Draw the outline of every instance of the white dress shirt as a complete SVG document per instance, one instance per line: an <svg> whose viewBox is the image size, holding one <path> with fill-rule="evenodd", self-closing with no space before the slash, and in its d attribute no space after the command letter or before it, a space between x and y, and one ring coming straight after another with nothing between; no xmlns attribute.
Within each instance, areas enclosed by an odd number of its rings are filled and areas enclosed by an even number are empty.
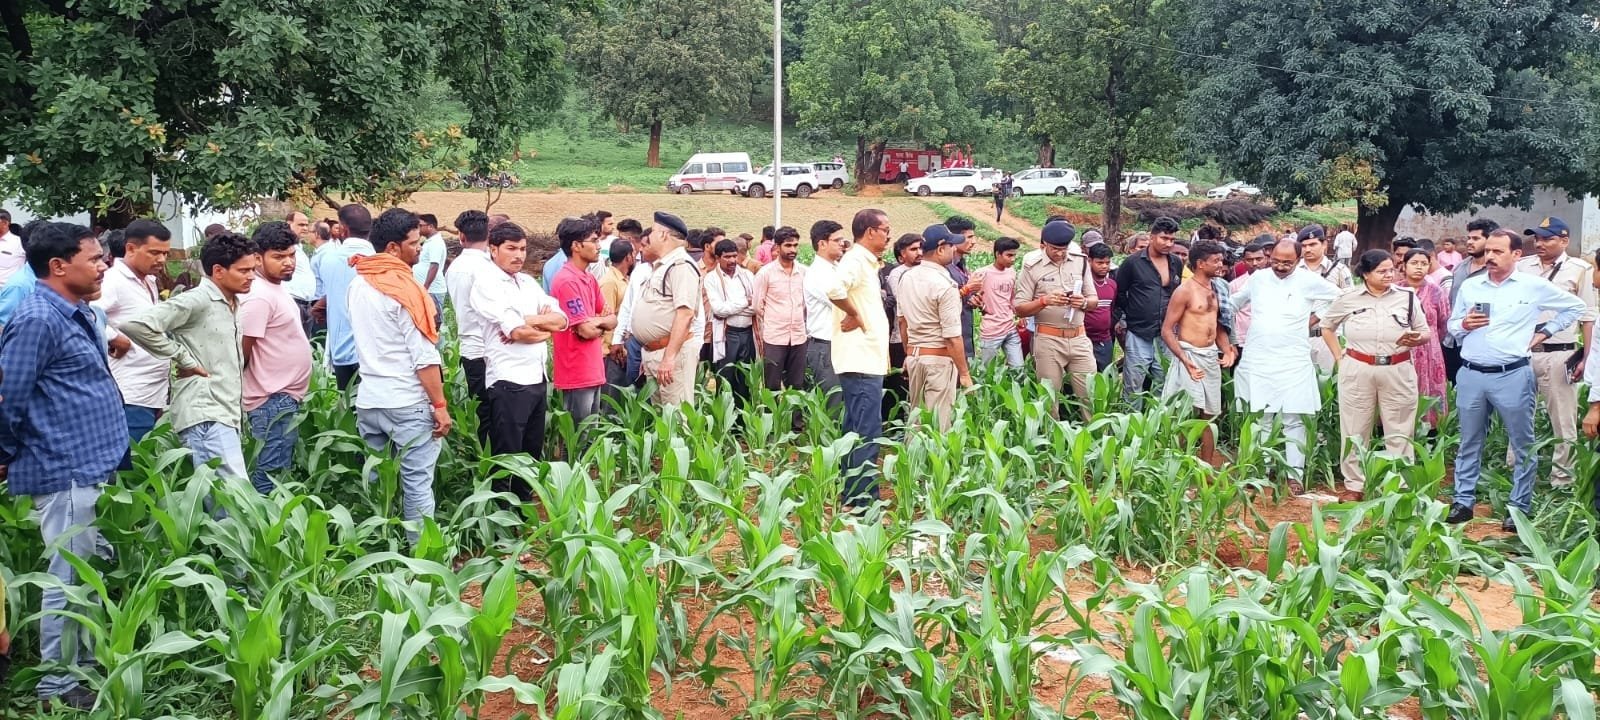
<svg viewBox="0 0 1600 720"><path fill-rule="evenodd" d="M164 409L168 404L171 363L150 353L137 343L131 343L132 347L123 357L108 359L110 369L123 396L123 404L154 409ZM153 276L139 277L120 257L104 275L101 298L91 303L106 313L108 340L123 335L117 328L119 324L133 319L160 302L158 284Z"/></svg>
<svg viewBox="0 0 1600 720"><path fill-rule="evenodd" d="M740 266L735 266L732 277L719 268L715 269L705 278L704 289L712 315L713 345L713 362L719 361L726 355L726 332L728 328L752 328L754 321L753 293L754 277L748 270Z"/></svg>
<svg viewBox="0 0 1600 720"><path fill-rule="evenodd" d="M803 284L805 298L807 334L811 338L831 342L834 334L835 326L833 315L834 307L827 293L833 282L835 271L835 263L817 256L812 264L808 266Z"/></svg>
<svg viewBox="0 0 1600 720"><path fill-rule="evenodd" d="M25 253L19 236L9 231L0 236L0 285L2 285L26 263Z"/></svg>
<svg viewBox="0 0 1600 720"><path fill-rule="evenodd" d="M643 293L652 273L652 267L650 263L641 261L636 264L629 277L629 282L620 306L618 314L618 324L613 333L612 344L620 344L624 342L624 337L631 325L633 312L637 299Z"/></svg>
<svg viewBox="0 0 1600 720"><path fill-rule="evenodd" d="M1460 343L1462 360L1495 367L1531 357L1530 345L1542 311L1555 313L1544 323L1546 333L1553 336L1574 324L1586 310L1581 299L1539 276L1513 271L1503 282L1494 283L1487 272L1464 282L1458 292L1447 329ZM1462 327L1465 316L1478 302L1489 306L1489 325L1469 332Z"/></svg>
<svg viewBox="0 0 1600 720"><path fill-rule="evenodd" d="M309 257L301 245L296 244L295 249L296 266L291 278L283 284L284 288L295 300L308 302L317 298L317 279Z"/></svg>
<svg viewBox="0 0 1600 720"><path fill-rule="evenodd" d="M472 289L480 276L490 272L504 274L493 263L486 250L479 248L465 248L450 266L445 276L450 302L455 311L455 320L461 358L477 360L485 356L484 329L484 319L472 312L469 305Z"/></svg>
<svg viewBox="0 0 1600 720"><path fill-rule="evenodd" d="M395 409L411 407L430 402L416 373L422 368L441 365L441 357L437 348L419 330L408 311L397 301L376 289L358 274L351 282L347 294L348 310L360 372L355 405L358 409Z"/></svg>
<svg viewBox="0 0 1600 720"><path fill-rule="evenodd" d="M548 342L526 343L508 342L507 338L514 330L525 325L527 316L562 311L559 303L542 289L537 279L523 273L507 273L495 267L495 274L485 273L474 283L468 303L473 312L484 318L486 375L485 384L490 387L501 381L523 386L542 384L547 378Z"/></svg>

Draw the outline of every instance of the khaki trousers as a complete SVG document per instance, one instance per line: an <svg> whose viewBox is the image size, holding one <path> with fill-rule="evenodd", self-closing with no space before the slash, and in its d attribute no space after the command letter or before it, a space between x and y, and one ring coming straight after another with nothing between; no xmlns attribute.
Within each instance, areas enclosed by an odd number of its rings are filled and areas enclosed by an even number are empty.
<svg viewBox="0 0 1600 720"><path fill-rule="evenodd" d="M1574 444L1578 437L1577 386L1569 380L1565 363L1573 351L1535 352L1530 356L1530 366L1535 376L1537 396L1543 398L1550 420L1553 434L1559 440L1554 449L1551 479L1555 486L1564 486L1573 482ZM1508 448L1507 459L1508 466L1515 466L1514 453Z"/></svg>
<svg viewBox="0 0 1600 720"><path fill-rule="evenodd" d="M1347 356L1337 367L1337 376L1341 431L1346 451L1341 466L1346 488L1358 492L1364 489L1364 481L1360 461L1360 451L1365 448L1372 433L1375 414L1382 419L1385 450L1391 456L1409 459L1412 455L1411 439L1414 433L1419 395L1415 367L1410 361L1388 366L1373 366Z"/></svg>
<svg viewBox="0 0 1600 720"><path fill-rule="evenodd" d="M652 400L662 407L676 407L683 403L692 403L694 398L695 374L698 363L700 348L698 344L689 341L684 343L677 356L674 367L674 381L670 384L658 384ZM664 361L665 349L654 351L645 350L641 356L641 368L645 377L654 378L659 366Z"/></svg>
<svg viewBox="0 0 1600 720"><path fill-rule="evenodd" d="M937 416L938 428L941 432L949 429L952 421L953 410L959 386L957 369L952 358L935 356L907 357L904 363L909 385L909 400L912 408L929 408Z"/></svg>
<svg viewBox="0 0 1600 720"><path fill-rule="evenodd" d="M1032 346L1036 374L1042 382L1058 392L1062 390L1064 378L1070 373L1072 391L1083 405L1086 420L1090 400L1089 389L1091 377L1095 375L1098 367L1095 359L1092 341L1084 333L1072 338L1064 338L1038 333L1034 337Z"/></svg>

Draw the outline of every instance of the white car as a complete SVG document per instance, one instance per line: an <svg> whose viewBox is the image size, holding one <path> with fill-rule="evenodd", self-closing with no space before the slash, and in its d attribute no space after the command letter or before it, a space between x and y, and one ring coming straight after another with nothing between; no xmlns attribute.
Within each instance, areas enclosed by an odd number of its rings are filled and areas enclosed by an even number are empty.
<svg viewBox="0 0 1600 720"><path fill-rule="evenodd" d="M1137 187L1146 183L1153 177L1149 172L1130 171L1122 173L1121 194L1126 197L1134 194ZM1093 182L1086 186L1085 192L1097 201L1103 199L1105 182Z"/></svg>
<svg viewBox="0 0 1600 720"><path fill-rule="evenodd" d="M834 189L842 189L849 181L848 171L845 164L828 161L810 163L811 168L817 176L822 187L830 187Z"/></svg>
<svg viewBox="0 0 1600 720"><path fill-rule="evenodd" d="M1188 196L1188 184L1181 180L1168 176L1153 176L1147 182L1137 183L1130 187L1127 193L1130 196L1149 196L1157 198L1179 198Z"/></svg>
<svg viewBox="0 0 1600 720"><path fill-rule="evenodd" d="M1261 190L1257 187L1242 181L1234 181L1206 191L1207 199L1221 200L1236 196L1255 197L1261 195Z"/></svg>
<svg viewBox="0 0 1600 720"><path fill-rule="evenodd" d="M1078 172L1072 169L1044 168L1033 168L1016 173L1013 177L1012 197L1020 197L1026 195L1051 195L1062 196L1077 192L1084 187Z"/></svg>
<svg viewBox="0 0 1600 720"><path fill-rule="evenodd" d="M810 165L800 164L784 164L782 168L782 182L777 184L783 194L801 198L807 198L823 185ZM774 189L773 176L770 167L739 177L734 192L753 198L763 198Z"/></svg>
<svg viewBox="0 0 1600 720"><path fill-rule="evenodd" d="M958 194L968 197L991 192L994 185L1002 179L1003 175L999 170L991 168L947 168L907 181L905 188L907 193L925 197L936 194Z"/></svg>

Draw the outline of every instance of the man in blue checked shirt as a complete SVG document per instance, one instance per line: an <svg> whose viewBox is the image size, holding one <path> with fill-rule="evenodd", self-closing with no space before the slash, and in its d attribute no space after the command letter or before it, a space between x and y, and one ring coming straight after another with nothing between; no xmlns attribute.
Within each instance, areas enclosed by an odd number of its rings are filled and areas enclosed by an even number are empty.
<svg viewBox="0 0 1600 720"><path fill-rule="evenodd" d="M48 555L48 571L68 587L77 583L76 573L57 550L63 548L82 558L105 554L106 545L95 527L97 498L128 451L126 420L121 395L110 373L105 345L98 339L88 298L98 293L107 268L103 248L88 228L67 223L48 223L32 229L26 254L29 266L39 279L36 290L22 302L0 335L0 460L12 495L31 495ZM50 612L67 609L67 596L61 588L44 590L40 626L41 661L77 666L92 661L91 636L70 619ZM50 707L61 705L86 711L95 705L96 695L68 672L41 677L36 692Z"/></svg>

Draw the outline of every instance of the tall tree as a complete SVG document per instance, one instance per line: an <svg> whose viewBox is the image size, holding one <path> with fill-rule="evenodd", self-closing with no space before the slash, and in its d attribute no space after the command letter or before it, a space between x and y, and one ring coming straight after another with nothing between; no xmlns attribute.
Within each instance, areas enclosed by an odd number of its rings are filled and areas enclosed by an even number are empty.
<svg viewBox="0 0 1600 720"><path fill-rule="evenodd" d="M1076 164L1106 168L1102 230L1113 236L1120 231L1122 172L1133 163L1167 157L1172 153L1177 109L1185 87L1172 54L1161 49L1174 43L1173 30L1182 26L1179 7L1174 0L1035 0L1036 21L1029 27L1021 47L1008 52L996 90L1028 99L1032 109L1030 132L1050 138L1054 151L1063 151Z"/></svg>
<svg viewBox="0 0 1600 720"><path fill-rule="evenodd" d="M1281 201L1322 202L1356 197L1360 207L1361 247L1386 247L1400 212L1408 205L1445 213L1492 204L1529 204L1535 184L1553 184L1576 190L1594 183L1585 155L1592 125L1590 105L1582 100L1577 68L1593 62L1596 3L1589 0L1502 1L1464 0L1443 4L1426 0L1194 0L1194 30L1185 49L1205 56L1196 63L1202 73L1186 109L1188 136L1196 150L1218 157L1225 168L1257 182Z"/></svg>
<svg viewBox="0 0 1600 720"><path fill-rule="evenodd" d="M995 72L995 47L987 22L946 0L813 0L806 19L805 57L788 69L790 93L800 123L856 140L855 175L859 183L877 183L879 163L886 141L903 139L931 144L980 138L991 132L995 122L983 114L975 100Z"/></svg>
<svg viewBox="0 0 1600 720"><path fill-rule="evenodd" d="M711 113L726 115L748 111L752 88L770 67L771 5L760 0L640 0L625 7L616 7L577 25L572 46L572 62L590 86L597 104L623 126L646 126L650 132L646 166L660 167L660 139L665 126L697 122Z"/></svg>

